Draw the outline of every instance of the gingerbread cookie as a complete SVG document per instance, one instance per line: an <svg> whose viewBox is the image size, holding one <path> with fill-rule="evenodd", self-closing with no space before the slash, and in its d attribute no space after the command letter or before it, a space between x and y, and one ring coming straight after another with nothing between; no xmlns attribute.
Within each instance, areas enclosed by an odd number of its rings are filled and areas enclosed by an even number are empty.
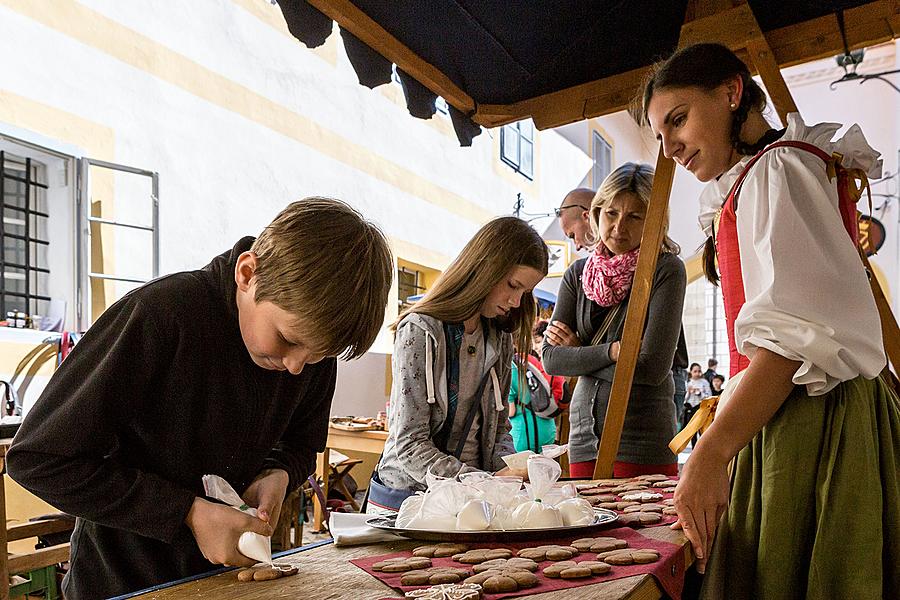
<svg viewBox="0 0 900 600"><path fill-rule="evenodd" d="M570 579L583 578L607 573L611 570L611 566L605 562L587 560L582 562L568 561L563 561L555 563L543 569L541 573L550 578L557 578Z"/></svg>
<svg viewBox="0 0 900 600"><path fill-rule="evenodd" d="M660 559L660 554L656 550L648 549L624 549L598 554L597 559L612 565L619 565L642 564L655 562Z"/></svg>
<svg viewBox="0 0 900 600"><path fill-rule="evenodd" d="M467 545L454 543L437 543L439 544L422 546L418 547L413 550L413 556L422 557L435 558L450 557L456 554L465 552L469 549Z"/></svg>
<svg viewBox="0 0 900 600"><path fill-rule="evenodd" d="M652 484L652 488L657 488L665 490L673 490L678 484L678 482L673 480L667 480L663 481L659 481Z"/></svg>
<svg viewBox="0 0 900 600"><path fill-rule="evenodd" d="M237 574L237 579L242 582L257 581L265 581L277 579L294 575L298 573L298 568L283 564L276 566L264 565L241 569Z"/></svg>
<svg viewBox="0 0 900 600"><path fill-rule="evenodd" d="M614 502L616 501L616 495L604 494L603 495L591 496L584 497L583 499L587 501L592 506L598 506L603 503Z"/></svg>
<svg viewBox="0 0 900 600"><path fill-rule="evenodd" d="M578 489L578 493L583 496L592 496L599 495L604 493L604 488L596 487L589 487L582 489Z"/></svg>
<svg viewBox="0 0 900 600"><path fill-rule="evenodd" d="M646 475L642 475L635 478L636 480L641 481L654 483L668 480L668 476L661 474L648 474Z"/></svg>
<svg viewBox="0 0 900 600"><path fill-rule="evenodd" d="M657 512L634 512L630 513L619 515L618 523L624 525L638 525L642 526L655 524L662 520L662 514Z"/></svg>
<svg viewBox="0 0 900 600"><path fill-rule="evenodd" d="M661 504L665 506L674 506L675 502L673 498L667 498L669 499L664 499L658 502Z"/></svg>
<svg viewBox="0 0 900 600"><path fill-rule="evenodd" d="M514 557L507 559L494 559L478 564L474 566L474 572L477 573L492 569L499 569L514 568L525 569L532 572L536 571L538 567L538 563L531 559Z"/></svg>
<svg viewBox="0 0 900 600"><path fill-rule="evenodd" d="M522 569L506 568L508 569L491 569L475 575L466 579L464 583L473 583L481 585L486 593L497 593L514 592L525 588L534 587L538 582L537 576L532 572Z"/></svg>
<svg viewBox="0 0 900 600"><path fill-rule="evenodd" d="M414 570L430 568L432 564L431 560L426 557L396 557L377 562L372 565L372 570L377 571L386 572L390 573L395 572L404 572Z"/></svg>
<svg viewBox="0 0 900 600"><path fill-rule="evenodd" d="M585 552L590 552L601 553L619 549L623 549L628 547L627 541L612 537L597 537L595 538L584 538L573 541L571 545L580 551Z"/></svg>
<svg viewBox="0 0 900 600"><path fill-rule="evenodd" d="M601 503L597 505L600 508L622 511L631 506L636 506L641 503L634 501L620 501L618 502L609 502Z"/></svg>
<svg viewBox="0 0 900 600"><path fill-rule="evenodd" d="M429 587L406 592L405 598L425 600L480 600L482 597L482 588L480 585L468 583L460 583L458 584L440 584Z"/></svg>
<svg viewBox="0 0 900 600"><path fill-rule="evenodd" d="M407 571L401 577L401 585L426 585L458 583L472 574L466 569L451 567L432 567L427 569Z"/></svg>
<svg viewBox="0 0 900 600"><path fill-rule="evenodd" d="M655 503L649 503L645 504L639 504L625 508L624 511L626 514L636 512L662 512L665 507L664 505Z"/></svg>
<svg viewBox="0 0 900 600"><path fill-rule="evenodd" d="M677 511L674 506L665 506L662 511L662 514L671 516L673 515L677 515Z"/></svg>
<svg viewBox="0 0 900 600"><path fill-rule="evenodd" d="M497 548L495 549L476 549L453 555L452 560L462 563L469 564L478 564L495 559L507 559L513 557L513 551L503 548Z"/></svg>
<svg viewBox="0 0 900 600"><path fill-rule="evenodd" d="M518 551L517 555L518 557L531 559L535 561L541 561L548 560L553 561L568 560L579 554L578 550L571 546L546 545L530 548L525 548Z"/></svg>
<svg viewBox="0 0 900 600"><path fill-rule="evenodd" d="M647 503L656 502L663 499L663 495L658 493L640 491L621 495L622 501L634 501L642 503Z"/></svg>

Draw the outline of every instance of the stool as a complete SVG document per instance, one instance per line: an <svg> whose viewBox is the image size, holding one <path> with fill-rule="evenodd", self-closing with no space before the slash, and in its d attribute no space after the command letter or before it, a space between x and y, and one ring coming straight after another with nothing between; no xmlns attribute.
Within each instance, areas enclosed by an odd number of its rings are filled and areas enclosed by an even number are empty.
<svg viewBox="0 0 900 600"><path fill-rule="evenodd" d="M333 475L334 483L331 485L344 495L355 511L359 513L360 507L353 496L349 491L346 486L344 479L349 473L353 467L363 462L361 459L348 459L336 465L329 465L331 474Z"/></svg>
<svg viewBox="0 0 900 600"><path fill-rule="evenodd" d="M306 517L306 508L309 504L313 491L306 481L303 486L289 494L283 503L279 519L272 537L272 552L278 552L302 546L303 527ZM292 539L292 529L294 534Z"/></svg>

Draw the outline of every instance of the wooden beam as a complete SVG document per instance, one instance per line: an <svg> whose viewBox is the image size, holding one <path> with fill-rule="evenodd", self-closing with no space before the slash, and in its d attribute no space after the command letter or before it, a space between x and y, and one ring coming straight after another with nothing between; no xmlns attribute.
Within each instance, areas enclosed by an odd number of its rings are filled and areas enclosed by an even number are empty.
<svg viewBox="0 0 900 600"><path fill-rule="evenodd" d="M342 26L374 50L392 62L436 94L442 97L451 105L467 115L475 111L475 103L472 98L440 71L420 57L348 0L307 0L310 4Z"/></svg>
<svg viewBox="0 0 900 600"><path fill-rule="evenodd" d="M771 100L779 116L783 126L787 126L787 114L798 111L796 104L770 49L765 38L761 36L748 40L746 48L750 55L752 62L760 76Z"/></svg>
<svg viewBox="0 0 900 600"><path fill-rule="evenodd" d="M539 129L546 129L627 109L635 99L648 72L649 66L508 105L480 105L473 118L476 122L486 127L494 127L531 117ZM835 15L830 15L767 32L764 36L778 69L842 53L843 45ZM849 47L853 49L887 42L900 36L900 0L875 0L859 7L845 11L845 23ZM694 41L724 41L714 26L724 27L734 37L748 43L754 36L748 27L748 9L744 5L726 10L727 15L704 17L701 24L686 24L687 34ZM738 53L740 58L747 59L749 54L744 51ZM733 40L727 44L734 49Z"/></svg>
<svg viewBox="0 0 900 600"><path fill-rule="evenodd" d="M17 555L11 555L8 560L9 574L17 574L24 573L44 567L68 561L70 556L70 544L66 543L36 550L27 554Z"/></svg>
<svg viewBox="0 0 900 600"><path fill-rule="evenodd" d="M649 204L641 239L641 249L629 298L618 360L613 379L608 406L600 440L594 474L595 479L612 477L612 469L618 449L641 343L658 256L664 236L664 224L668 216L668 203L674 176L675 162L665 157L660 147Z"/></svg>
<svg viewBox="0 0 900 600"><path fill-rule="evenodd" d="M59 519L45 519L47 520L32 521L9 526L7 529L7 541L15 541L48 534L70 531L74 530L74 521Z"/></svg>
<svg viewBox="0 0 900 600"><path fill-rule="evenodd" d="M900 374L900 328L889 303L871 266L865 252L859 251L862 261L869 274L869 281L879 314L882 330L883 342L887 356L896 374Z"/></svg>

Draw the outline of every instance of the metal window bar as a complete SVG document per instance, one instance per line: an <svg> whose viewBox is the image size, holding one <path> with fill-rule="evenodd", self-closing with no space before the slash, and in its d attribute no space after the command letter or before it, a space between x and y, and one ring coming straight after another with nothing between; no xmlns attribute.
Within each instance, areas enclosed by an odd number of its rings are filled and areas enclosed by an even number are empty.
<svg viewBox="0 0 900 600"><path fill-rule="evenodd" d="M6 152L0 151L0 193L6 196L6 179L24 184L24 206L20 207L8 204L4 199L0 205L0 212L8 209L24 213L24 235L7 232L5 219L0 216L0 289L0 316L5 315L7 311L7 297L24 298L24 311L33 314L36 310L31 301L50 301L49 297L33 293L31 285L34 280L34 274L39 272L49 274L49 269L31 265L31 243L49 246L49 240L32 237L31 225L32 217L49 218L47 213L32 208L32 200L36 204L36 196L33 192L33 188L48 189L48 185L38 182L33 176L33 166L30 158L25 158L24 171L24 178L6 171ZM24 271L24 293L6 290L6 267L18 268ZM7 239L24 241L24 263L7 262L5 248Z"/></svg>
<svg viewBox="0 0 900 600"><path fill-rule="evenodd" d="M84 218L84 227L78 227L77 234L78 241L77 245L79 256L77 263L79 281L84 282L83 292L80 288L76 304L77 320L80 328L85 329L91 324L89 313L84 312L90 304L90 281L94 279L141 284L146 283L149 279L136 277L94 272L90 270L91 261L90 248L90 224L94 223L118 227L148 231L152 236L152 278L159 277L159 176L157 172L89 158L79 160L81 165L78 171L79 181L76 198L76 213ZM90 166L99 167L151 178L151 225L146 225L124 222L92 216L90 212L90 200L87 196Z"/></svg>

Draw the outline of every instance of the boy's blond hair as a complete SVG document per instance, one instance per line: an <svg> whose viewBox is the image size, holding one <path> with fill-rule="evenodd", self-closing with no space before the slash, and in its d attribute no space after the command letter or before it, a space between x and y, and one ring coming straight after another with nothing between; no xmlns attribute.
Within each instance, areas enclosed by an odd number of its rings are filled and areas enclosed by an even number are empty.
<svg viewBox="0 0 900 600"><path fill-rule="evenodd" d="M393 260L387 241L377 226L363 218L361 214L342 201L320 197L310 197L289 204L257 238L250 250L257 255L255 302L268 301L296 316L297 325L313 331L313 338L322 346L317 349L327 355L350 359L363 355L373 343L382 325L392 280Z"/></svg>

